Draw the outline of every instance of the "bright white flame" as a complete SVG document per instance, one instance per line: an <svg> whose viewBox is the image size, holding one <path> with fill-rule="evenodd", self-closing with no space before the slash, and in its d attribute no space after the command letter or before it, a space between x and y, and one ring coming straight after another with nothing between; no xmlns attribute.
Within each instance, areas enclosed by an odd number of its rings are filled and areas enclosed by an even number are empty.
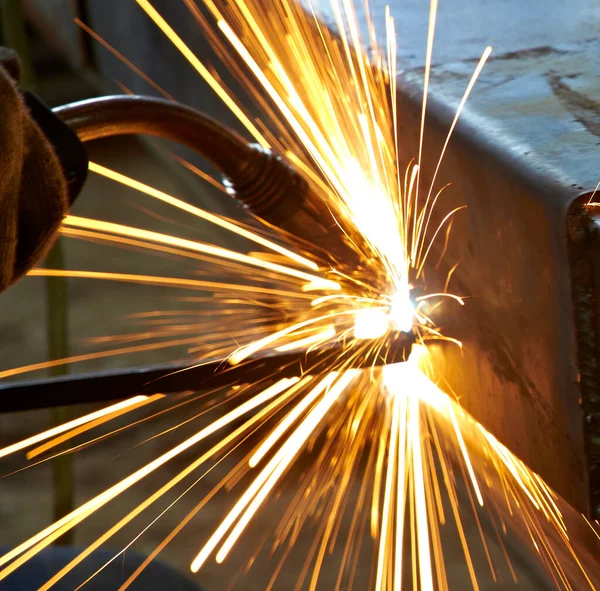
<svg viewBox="0 0 600 591"><path fill-rule="evenodd" d="M389 325L388 314L384 309L378 308L367 308L358 312L355 317L354 332L354 337L358 339L375 339L383 336L388 331Z"/></svg>
<svg viewBox="0 0 600 591"><path fill-rule="evenodd" d="M354 337L358 339L375 339L384 336L388 331L393 330L405 332L409 332L412 330L415 312L416 311L407 291L398 291L391 299L389 308L368 308L358 311L355 316L354 329Z"/></svg>
<svg viewBox="0 0 600 591"><path fill-rule="evenodd" d="M401 291L396 292L392 298L391 301L389 316L389 321L392 328L403 332L411 332L413 325L415 312L415 308L407 292Z"/></svg>
<svg viewBox="0 0 600 591"><path fill-rule="evenodd" d="M414 344L407 362L384 365L382 369L383 385L389 395L405 398L415 397L425 404L436 409L446 409L449 403L447 395L434 383L427 377L422 368L422 363L427 354L427 349L424 345Z"/></svg>
<svg viewBox="0 0 600 591"><path fill-rule="evenodd" d="M404 263L403 253L404 249L393 204L386 190L377 183L372 181L364 171L360 163L349 157L348 164L344 171L345 186L350 190L341 195L348 208L351 218L362 234L367 240L394 269L396 273L401 273ZM368 194L369 198L365 198Z"/></svg>

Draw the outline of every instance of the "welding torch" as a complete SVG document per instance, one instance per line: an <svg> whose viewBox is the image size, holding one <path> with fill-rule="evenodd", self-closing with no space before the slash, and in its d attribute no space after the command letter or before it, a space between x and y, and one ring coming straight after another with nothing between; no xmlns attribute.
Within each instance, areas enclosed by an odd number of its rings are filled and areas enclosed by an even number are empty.
<svg viewBox="0 0 600 591"><path fill-rule="evenodd" d="M335 223L324 201L311 195L309 185L282 157L257 144L249 143L236 133L194 109L169 100L140 96L111 96L85 100L50 110L32 94L23 93L29 112L54 149L67 183L70 203L74 201L84 185L88 169L88 159L83 142L117 135L136 134L157 136L186 146L213 164L223 174L223 184L231 196L253 215L269 225L282 229L305 250L312 245L319 255L329 257L332 261L351 261L355 256L338 227L331 231ZM237 366L230 366L222 358L204 363L128 369L97 374L61 377L25 382L0 384L0 409L5 412L86 402L97 402L123 398L133 394L146 394L222 387L268 379L274 380L324 370L330 358L343 359L343 348L338 345L323 351L303 351L254 357ZM368 367L406 360L414 338L411 333L394 333L379 353L361 356L360 367Z"/></svg>
<svg viewBox="0 0 600 591"><path fill-rule="evenodd" d="M117 95L90 99L56 108L52 110L82 142L119 135L150 135L173 141L191 149L215 166L222 175L222 182L228 192L245 210L265 223L283 231L304 250L315 249L320 257L340 262L352 261L355 257L323 200L312 195L307 182L280 156L256 143L250 143L236 133L195 109L169 100L142 96ZM57 144L59 157L61 144Z"/></svg>

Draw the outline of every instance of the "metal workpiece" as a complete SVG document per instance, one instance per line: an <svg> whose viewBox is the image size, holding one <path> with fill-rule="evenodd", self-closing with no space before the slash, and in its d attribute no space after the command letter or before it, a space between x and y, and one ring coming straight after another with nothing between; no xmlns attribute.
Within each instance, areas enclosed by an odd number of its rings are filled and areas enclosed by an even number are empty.
<svg viewBox="0 0 600 591"><path fill-rule="evenodd" d="M446 0L438 2L435 35L432 58L432 64L448 64L479 57L485 45L491 45L498 55L541 47L549 47L558 43L568 43L597 37L600 20L600 12L597 0L504 0ZM368 25L370 21L375 26L379 40L383 43L385 32L385 14L387 6L395 21L398 64L402 68L414 68L424 65L430 3L419 0L370 0L368 20L364 2L357 2L355 8L363 40L369 39ZM319 2L321 16L334 27L334 11L327 2ZM308 8L315 3L310 0L298 0Z"/></svg>
<svg viewBox="0 0 600 591"><path fill-rule="evenodd" d="M438 221L455 207L468 206L454 215L450 238L438 273L433 269L438 259L434 255L426 276L431 283L444 281L444 272L458 263L448 290L467 298L464 308L447 303L439 314L444 333L463 341L463 349L447 347L439 354L432 348L439 373L467 410L580 511L589 510L589 477L592 458L585 453L584 418L579 400L586 396L579 379L578 331L590 321L580 316L577 323L568 235L570 209L580 196L593 190L600 174L600 105L600 87L597 73L600 44L595 41L528 50L491 57L476 85L449 146L435 183L438 189L449 183L438 203ZM453 116L477 62L473 59L433 67L422 165L421 192L427 191ZM400 133L404 166L416 154L422 95L423 70L419 68L399 74Z"/></svg>
<svg viewBox="0 0 600 591"><path fill-rule="evenodd" d="M259 384L263 386L281 379L299 377L306 374L319 375L345 368L371 369L385 364L405 362L409 355L416 336L412 333L394 331L377 347L370 347L367 342L364 346L344 347L338 344L311 351L301 350L283 353L259 353L236 365L230 364L227 359L222 359L157 366L130 368L87 374L81 374L29 381L0 381L0 412L13 412L69 405L114 401L139 394L145 395L226 388L247 384Z"/></svg>

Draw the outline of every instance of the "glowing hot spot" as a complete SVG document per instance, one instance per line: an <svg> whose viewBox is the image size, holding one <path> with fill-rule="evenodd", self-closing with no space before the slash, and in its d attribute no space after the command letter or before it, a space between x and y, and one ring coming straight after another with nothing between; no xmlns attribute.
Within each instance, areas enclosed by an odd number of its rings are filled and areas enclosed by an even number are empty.
<svg viewBox="0 0 600 591"><path fill-rule="evenodd" d="M392 297L389 315L389 322L392 328L404 332L411 332L414 322L415 308L408 294L402 292L398 292Z"/></svg>
<svg viewBox="0 0 600 591"><path fill-rule="evenodd" d="M389 326L388 315L384 308L367 308L356 314L354 328L354 337L358 339L375 339L383 336L388 330Z"/></svg>
<svg viewBox="0 0 600 591"><path fill-rule="evenodd" d="M413 303L407 293L397 292L391 299L389 308L367 308L356 313L354 325L354 337L358 339L375 339L384 336L388 331L392 330L405 332L409 332L413 329L415 310Z"/></svg>

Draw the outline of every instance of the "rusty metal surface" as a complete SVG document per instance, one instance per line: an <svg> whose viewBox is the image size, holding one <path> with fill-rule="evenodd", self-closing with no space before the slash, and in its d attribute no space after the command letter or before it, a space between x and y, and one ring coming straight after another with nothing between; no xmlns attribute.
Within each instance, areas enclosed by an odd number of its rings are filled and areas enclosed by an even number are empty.
<svg viewBox="0 0 600 591"><path fill-rule="evenodd" d="M598 374L580 386L578 340L588 338L587 362L599 352L586 333L596 318L578 312L572 289L567 232L568 212L579 196L593 189L600 175L600 42L600 5L592 0L545 2L541 0L467 0L463 2L448 0L439 4L434 50L422 178L427 187L455 111L481 52L490 43L495 50L472 94L447 153L436 183L438 188L451 181L440 203L442 212L464 204L469 207L456 216L446 258L447 269L460 260L450 290L470 297L464 309L445 308L441 321L446 332L463 340L463 351L449 349L436 356L438 368L467 409L581 511L600 500L600 489L592 483L595 452L590 446L591 428L579 405L598 388ZM398 0L391 2L371 2L371 19L382 33L385 4L390 4L398 32L399 92L403 165L416 155L422 93L429 2ZM363 11L358 17L366 39L367 18ZM323 18L328 22L332 17L325 5ZM594 299L594 287L587 286L588 298ZM587 455L584 431L588 433Z"/></svg>
<svg viewBox="0 0 600 591"><path fill-rule="evenodd" d="M451 290L471 297L464 309L445 312L445 329L464 341L464 351L439 356L447 381L474 415L576 507L587 510L589 467L584 449L584 418L578 402L587 393L580 389L576 315L572 291L567 234L567 211L579 196L592 190L600 173L599 131L600 91L597 57L600 43L591 41L525 50L494 57L486 67L459 126L438 178L438 186L453 182L443 198L444 210L466 203L468 207L456 217L446 259L449 265L462 261L451 282ZM426 138L424 181L427 186L446 131L475 64L473 59L433 68L432 99ZM402 137L414 137L421 95L422 71L412 69L401 74L401 98L406 116Z"/></svg>

